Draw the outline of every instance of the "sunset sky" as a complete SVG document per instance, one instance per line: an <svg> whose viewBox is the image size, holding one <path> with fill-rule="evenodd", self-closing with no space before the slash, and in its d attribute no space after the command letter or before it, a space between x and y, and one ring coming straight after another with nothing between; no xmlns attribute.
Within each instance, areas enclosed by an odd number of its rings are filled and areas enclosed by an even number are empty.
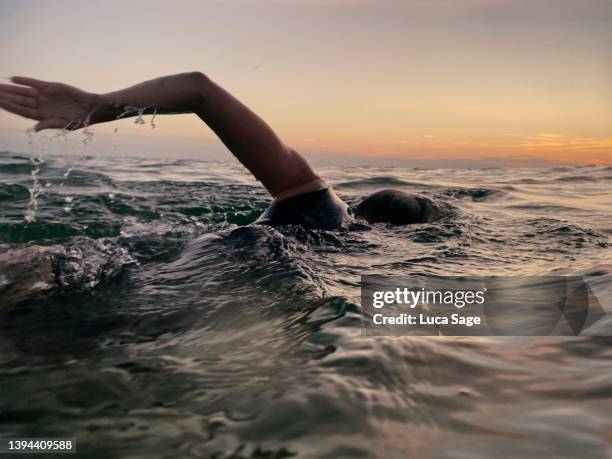
<svg viewBox="0 0 612 459"><path fill-rule="evenodd" d="M411 0L399 1L373 0L132 1L41 1L3 0L0 4L0 76L23 75L69 83L90 91L106 92L157 76L198 69L225 87L266 119L285 141L301 151L322 154L416 158L476 159L486 157L612 163L612 0ZM160 118L154 131L123 120L120 133L144 137L142 145L165 138L211 139L214 135L194 116ZM32 123L3 112L0 116L0 133L28 127ZM103 126L96 131L111 133L115 126Z"/></svg>

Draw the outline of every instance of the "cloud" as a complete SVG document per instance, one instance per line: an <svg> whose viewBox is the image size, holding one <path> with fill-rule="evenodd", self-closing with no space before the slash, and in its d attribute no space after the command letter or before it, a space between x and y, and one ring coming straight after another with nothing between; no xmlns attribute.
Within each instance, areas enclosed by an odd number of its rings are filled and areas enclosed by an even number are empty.
<svg viewBox="0 0 612 459"><path fill-rule="evenodd" d="M574 151L612 152L612 137L608 138L594 137L574 137L550 133L540 133L536 135L528 137L521 142L518 146L530 151L563 151L567 152Z"/></svg>

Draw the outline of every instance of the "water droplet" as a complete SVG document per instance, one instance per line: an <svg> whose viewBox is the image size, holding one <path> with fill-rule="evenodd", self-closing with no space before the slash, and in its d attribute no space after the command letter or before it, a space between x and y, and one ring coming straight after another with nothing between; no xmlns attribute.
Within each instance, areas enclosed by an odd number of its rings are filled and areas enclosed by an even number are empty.
<svg viewBox="0 0 612 459"><path fill-rule="evenodd" d="M63 187L64 183L69 177L72 172L79 162L83 161L86 152L90 143L93 141L94 135L94 131L89 128L91 117L94 112L95 111L91 111L85 118L82 122L83 131L82 129L83 138L81 142L82 143L80 151L76 161L70 165L66 171L63 175L63 180L58 186Z"/></svg>
<svg viewBox="0 0 612 459"><path fill-rule="evenodd" d="M155 108L150 122L151 129L155 129L157 125L155 123L155 119L157 115L157 108Z"/></svg>
<svg viewBox="0 0 612 459"><path fill-rule="evenodd" d="M42 157L45 148L41 148L37 157L34 154L34 149L35 131L31 128L25 131L28 139L28 145L31 155L30 159L32 166L31 172L32 181L32 185L28 190L30 194L30 199L28 203L24 217L25 221L29 223L35 221L35 217L38 204L37 199L41 192L42 188L39 180L40 168L44 161Z"/></svg>
<svg viewBox="0 0 612 459"><path fill-rule="evenodd" d="M133 122L136 124L142 125L146 124L146 123L143 118L144 110L145 112L146 107L142 107L144 108L138 108L136 120Z"/></svg>
<svg viewBox="0 0 612 459"><path fill-rule="evenodd" d="M129 106L125 106L124 105L123 110L116 118L116 119L120 119L137 111L138 109L137 107Z"/></svg>

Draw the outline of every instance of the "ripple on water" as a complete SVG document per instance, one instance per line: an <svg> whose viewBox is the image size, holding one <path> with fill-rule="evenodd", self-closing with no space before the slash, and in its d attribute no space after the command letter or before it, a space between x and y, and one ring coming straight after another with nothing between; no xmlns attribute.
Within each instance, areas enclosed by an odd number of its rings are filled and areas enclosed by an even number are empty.
<svg viewBox="0 0 612 459"><path fill-rule="evenodd" d="M436 188L440 187L423 182L404 180L390 176L380 176L378 177L373 177L342 182L335 184L335 188L340 190L351 189L356 189L385 188L401 188L424 189Z"/></svg>
<svg viewBox="0 0 612 459"><path fill-rule="evenodd" d="M16 165L0 171L0 240L3 249L58 243L68 252L60 271L66 286L51 297L31 300L21 310L0 314L0 374L2 378L0 421L5 436L77 436L84 457L108 457L110 443L123 456L206 457L408 457L562 457L579 450L584 457L605 457L610 416L609 339L601 338L373 338L362 335L359 286L361 274L499 275L563 271L585 276L602 302L611 295L610 237L594 223L609 221L612 210L604 201L587 215L574 209L589 202L578 187L584 183L598 194L610 194L605 181L554 181L554 191L545 186L561 174L606 177L612 168L472 171L392 169L375 178L369 168L331 169L350 203L383 187L425 192L451 201L455 212L438 222L407 227L356 223L341 232L309 231L294 227L273 229L247 226L270 201L264 190L245 180L243 172L224 163L130 159L114 174L117 159L85 158L60 188L65 162L46 161L39 180L49 184L40 196L36 222L23 222L30 178L29 159L0 154L0 166ZM557 196L553 206L549 202L531 188ZM68 191L72 199L70 212L64 211ZM529 201L516 203L523 193L529 193ZM612 323L601 321L604 333Z"/></svg>
<svg viewBox="0 0 612 459"><path fill-rule="evenodd" d="M460 199L463 198L469 198L476 202L506 199L509 194L505 191L497 189L477 188L473 188L471 189L452 189L444 190L443 194L447 196Z"/></svg>

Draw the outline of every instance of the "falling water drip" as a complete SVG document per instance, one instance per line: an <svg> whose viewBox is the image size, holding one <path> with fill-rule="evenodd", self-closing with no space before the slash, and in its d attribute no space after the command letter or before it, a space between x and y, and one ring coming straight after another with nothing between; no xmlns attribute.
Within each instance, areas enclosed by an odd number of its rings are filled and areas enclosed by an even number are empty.
<svg viewBox="0 0 612 459"><path fill-rule="evenodd" d="M124 106L122 111L118 116L117 114L116 120L118 120L124 117L140 110L138 107L130 106Z"/></svg>
<svg viewBox="0 0 612 459"><path fill-rule="evenodd" d="M144 108L138 108L137 117L135 121L133 122L136 124L142 125L146 124L146 123L143 117L144 112L146 109L146 107L142 107Z"/></svg>
<svg viewBox="0 0 612 459"><path fill-rule="evenodd" d="M30 195L30 199L24 218L28 223L35 221L35 217L38 203L37 199L40 194L42 190L38 177L40 170L40 166L44 161L40 158L34 158L30 158L32 165L31 175L32 177L32 186L29 190Z"/></svg>
<svg viewBox="0 0 612 459"><path fill-rule="evenodd" d="M83 160L86 151L88 146L93 140L94 132L90 129L86 127L83 131L83 136L82 145L80 150L78 159L73 163L69 167L63 175L63 181L59 186L63 186L64 182L68 179L71 173L79 162Z"/></svg>
<svg viewBox="0 0 612 459"><path fill-rule="evenodd" d="M65 182L67 181L70 175L79 162L83 160L86 152L89 145L92 141L94 136L94 131L89 127L90 121L93 111L89 113L83 122L83 135L82 144L77 160L71 164L63 175L63 179L59 186L63 187ZM64 208L64 210L69 211L72 209L69 206L68 208Z"/></svg>
<svg viewBox="0 0 612 459"><path fill-rule="evenodd" d="M67 205L64 207L64 211L69 212L70 212L72 208L70 205L72 203L73 199L74 198L70 196L66 196L65 199L64 199Z"/></svg>
<svg viewBox="0 0 612 459"><path fill-rule="evenodd" d="M151 129L155 129L157 125L155 123L155 119L157 115L157 108L155 108L151 119L150 122Z"/></svg>
<svg viewBox="0 0 612 459"><path fill-rule="evenodd" d="M68 130L67 125L66 127L62 129L54 135L53 134L52 139L58 139L58 138L66 142L68 141L68 135L71 131Z"/></svg>
<svg viewBox="0 0 612 459"><path fill-rule="evenodd" d="M116 150L115 138L119 130L119 127L115 127L113 131L113 139L111 143L110 150L111 154L113 154Z"/></svg>
<svg viewBox="0 0 612 459"><path fill-rule="evenodd" d="M34 129L28 129L26 132L28 140L28 146L31 153L30 160L32 164L31 177L32 175L32 186L29 188L30 198L24 217L25 221L29 223L35 221L36 212L38 205L38 197L44 188L52 187L52 182L45 182L43 187L39 179L41 165L44 163L43 156L45 149L42 147L37 157L34 154ZM84 158L89 145L93 141L94 131L89 127L93 111L82 121L83 134L82 145L79 152L77 160L69 166L63 176L63 180L59 183L59 187L63 187L66 182L75 168ZM149 107L142 107L124 106L122 111L116 118L117 120L129 115L136 113L136 117L135 124L145 125L146 123L143 117L144 113ZM67 142L68 134L73 131L69 128L74 123L71 122L57 134L46 140L50 140L60 138ZM65 196L66 205L63 210L69 213L72 209L72 202L74 198L71 196ZM153 115L149 123L152 130L157 127L155 121L158 109L154 108ZM115 135L119 130L117 126L114 130ZM113 144L110 148L114 151L116 145ZM109 196L112 200L115 196L110 194Z"/></svg>
<svg viewBox="0 0 612 459"><path fill-rule="evenodd" d="M28 140L28 149L31 153L30 159L32 166L31 174L32 178L32 186L28 190L30 194L30 197L24 217L25 221L29 223L35 221L37 206L38 208L38 197L42 191L42 188L39 180L40 168L41 164L44 162L43 157L44 149L41 149L37 157L34 154L34 136L35 132L34 129L27 129L26 133Z"/></svg>
<svg viewBox="0 0 612 459"><path fill-rule="evenodd" d="M152 107L137 107L128 105L123 107L123 111L118 115L117 115L115 119L118 120L130 115L136 114L136 120L133 122L136 124L145 125L146 123L143 117L146 110ZM156 127L154 121L157 114L157 110L155 107L150 123L153 129Z"/></svg>

